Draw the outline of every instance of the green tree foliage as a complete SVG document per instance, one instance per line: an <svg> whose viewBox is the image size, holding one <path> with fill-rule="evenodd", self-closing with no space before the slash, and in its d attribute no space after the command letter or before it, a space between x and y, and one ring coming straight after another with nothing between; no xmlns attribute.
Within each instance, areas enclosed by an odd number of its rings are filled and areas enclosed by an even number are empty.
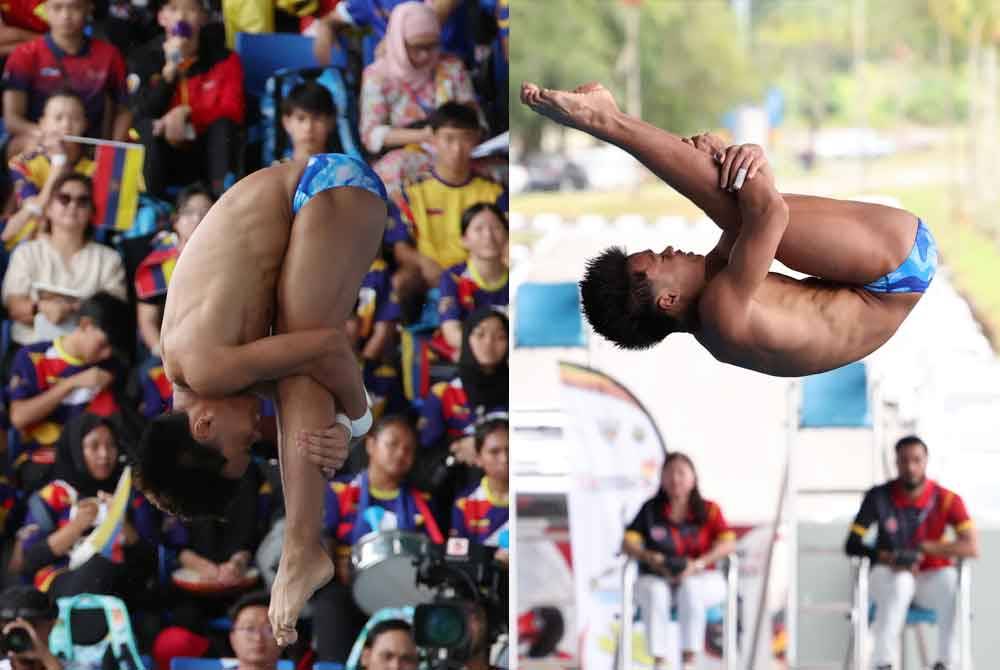
<svg viewBox="0 0 1000 670"><path fill-rule="evenodd" d="M762 92L758 66L744 56L743 45L728 3L721 0L694 2L645 1L641 6L640 53L643 117L657 125L682 133L718 127L723 113L737 104L757 100ZM621 3L608 0L515 0L512 5L511 70L511 97L516 101L522 81L533 81L547 87L570 88L589 81L602 81L622 100L625 81L616 67L625 37L623 11L628 11ZM515 102L511 108L512 125L529 148L537 147L544 120Z"/></svg>

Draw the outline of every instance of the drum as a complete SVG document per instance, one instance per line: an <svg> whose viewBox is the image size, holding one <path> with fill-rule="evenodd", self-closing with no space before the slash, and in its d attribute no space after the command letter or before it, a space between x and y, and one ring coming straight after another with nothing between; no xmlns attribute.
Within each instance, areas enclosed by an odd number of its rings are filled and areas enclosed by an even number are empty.
<svg viewBox="0 0 1000 670"><path fill-rule="evenodd" d="M385 607L399 607L430 602L433 598L433 591L424 585L416 586L417 569L421 559L429 554L431 542L427 536L411 532L394 530L368 533L352 546L352 561L354 575L352 591L356 602L363 611L370 615Z"/></svg>

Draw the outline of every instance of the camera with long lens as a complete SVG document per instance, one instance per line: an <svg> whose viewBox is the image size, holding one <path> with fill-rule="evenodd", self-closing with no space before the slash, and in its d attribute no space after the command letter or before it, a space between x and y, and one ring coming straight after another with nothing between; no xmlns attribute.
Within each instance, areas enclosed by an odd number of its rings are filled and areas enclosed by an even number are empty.
<svg viewBox="0 0 1000 670"><path fill-rule="evenodd" d="M54 606L41 607L37 606L18 606L0 602L0 629L2 629L5 625L18 619L23 619L33 623L45 620L55 620L58 614ZM20 624L14 623L6 633L0 634L0 658L10 653L18 654L31 651L34 645L29 631Z"/></svg>
<svg viewBox="0 0 1000 670"><path fill-rule="evenodd" d="M463 538L450 538L445 546L435 546L419 561L416 584L430 587L436 593L433 602L417 606L414 613L413 625L416 646L428 652L430 668L461 668L470 659L489 650L507 631L508 608L507 575L494 559L497 548L474 544Z"/></svg>
<svg viewBox="0 0 1000 670"><path fill-rule="evenodd" d="M32 640L27 630L19 626L13 627L4 634L0 634L0 654L6 656L7 653L13 653L17 654L26 652L31 650L33 646Z"/></svg>

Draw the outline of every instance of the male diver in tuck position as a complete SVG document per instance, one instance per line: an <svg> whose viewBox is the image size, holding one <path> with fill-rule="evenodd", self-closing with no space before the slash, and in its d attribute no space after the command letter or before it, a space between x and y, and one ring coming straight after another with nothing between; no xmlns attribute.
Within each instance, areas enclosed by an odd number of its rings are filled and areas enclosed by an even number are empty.
<svg viewBox="0 0 1000 670"><path fill-rule="evenodd" d="M354 306L363 277L379 249L387 217L385 186L367 165L346 155L324 154L260 170L237 183L209 211L179 257L170 285L160 334L164 370L173 384L173 412L155 418L144 434L133 458L137 484L160 508L185 516L223 516L249 461L249 446L259 437L259 394L275 393L279 433L279 455L287 521L280 565L273 587L269 617L279 645L296 641L295 623L306 600L332 577L334 568L320 541L326 473L344 463L349 439L366 434L372 420L360 371L343 327Z"/></svg>
<svg viewBox="0 0 1000 670"><path fill-rule="evenodd" d="M674 332L689 332L719 361L776 376L802 376L826 371L858 360L879 348L891 337L925 292L937 268L937 249L930 231L916 216L903 210L874 204L779 193L761 147L750 145L726 147L719 138L707 134L683 139L621 112L611 94L600 84L588 84L570 92L542 88L526 82L521 89L521 101L540 114L622 148L701 209L723 230L718 244L706 257L668 247L660 254L647 250L629 255L615 246L590 260L580 285L584 314L597 332L624 348L645 349ZM800 281L768 271L775 257L789 268L813 276Z"/></svg>

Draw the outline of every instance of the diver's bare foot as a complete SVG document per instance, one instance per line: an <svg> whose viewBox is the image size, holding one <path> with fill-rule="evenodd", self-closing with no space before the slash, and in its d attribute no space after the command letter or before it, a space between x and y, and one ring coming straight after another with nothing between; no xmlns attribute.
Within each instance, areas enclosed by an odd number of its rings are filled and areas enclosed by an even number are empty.
<svg viewBox="0 0 1000 670"><path fill-rule="evenodd" d="M314 593L331 579L334 573L334 566L327 552L318 544L312 549L295 550L285 545L276 577L272 587L269 611L268 615L276 641L280 647L294 643L297 638L296 625L304 605Z"/></svg>
<svg viewBox="0 0 1000 670"><path fill-rule="evenodd" d="M555 89L545 89L526 81L521 88L521 101L534 111L561 124L593 134L597 134L599 130L599 121L601 117L618 113L619 109L611 93L600 83L589 83L578 87L572 91L563 91Z"/></svg>

